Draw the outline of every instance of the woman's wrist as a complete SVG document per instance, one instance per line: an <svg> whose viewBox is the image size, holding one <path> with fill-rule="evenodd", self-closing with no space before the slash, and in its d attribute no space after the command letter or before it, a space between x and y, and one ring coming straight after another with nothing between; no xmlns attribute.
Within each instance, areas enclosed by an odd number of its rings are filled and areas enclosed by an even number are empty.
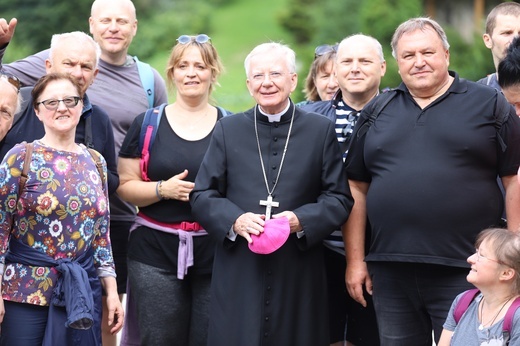
<svg viewBox="0 0 520 346"><path fill-rule="evenodd" d="M160 186L161 188L162 180L159 180L156 184L155 191L156 195L159 200L163 200L164 199L161 193Z"/></svg>
<svg viewBox="0 0 520 346"><path fill-rule="evenodd" d="M169 199L164 194L162 187L163 180L159 180L156 185L156 194L160 201L161 200L165 200Z"/></svg>

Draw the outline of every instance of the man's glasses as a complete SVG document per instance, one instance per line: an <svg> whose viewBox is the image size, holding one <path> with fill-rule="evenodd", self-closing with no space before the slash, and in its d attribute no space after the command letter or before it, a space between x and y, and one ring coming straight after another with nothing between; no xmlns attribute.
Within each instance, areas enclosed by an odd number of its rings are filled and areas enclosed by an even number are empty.
<svg viewBox="0 0 520 346"><path fill-rule="evenodd" d="M4 79L5 80L17 89L17 93L19 92L21 87L21 83L19 79L16 76L4 74L0 73L0 79Z"/></svg>
<svg viewBox="0 0 520 346"><path fill-rule="evenodd" d="M316 47L315 50L315 58L326 54L332 52L337 52L338 46L338 44L334 44L336 45L321 45Z"/></svg>
<svg viewBox="0 0 520 346"><path fill-rule="evenodd" d="M177 38L177 42L181 44L187 44L194 41L195 42L201 44L209 42L211 39L208 35L204 34L200 34L195 36L186 35L182 35Z"/></svg>
<svg viewBox="0 0 520 346"><path fill-rule="evenodd" d="M284 74L281 72L275 71L271 71L273 72L265 73L257 73L252 75L252 80L256 82L262 82L265 80L266 76L268 77L270 81L276 81L280 80L283 76Z"/></svg>
<svg viewBox="0 0 520 346"><path fill-rule="evenodd" d="M37 103L37 105L42 104L46 107L45 108L52 111L57 109L59 106L60 101L61 103L62 101L66 108L72 108L76 106L81 98L78 96L71 96L65 98L61 100L55 99L50 99L42 101Z"/></svg>

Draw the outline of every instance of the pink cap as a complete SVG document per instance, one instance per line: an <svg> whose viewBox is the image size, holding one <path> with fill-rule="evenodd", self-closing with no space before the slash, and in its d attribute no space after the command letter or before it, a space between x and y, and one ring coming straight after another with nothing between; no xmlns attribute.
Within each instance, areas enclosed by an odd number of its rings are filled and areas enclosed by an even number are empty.
<svg viewBox="0 0 520 346"><path fill-rule="evenodd" d="M258 254L269 254L277 250L285 243L289 236L290 230L289 220L285 217L271 219L266 221L264 227L264 232L257 236L258 235L250 234L253 242L248 245L251 251Z"/></svg>

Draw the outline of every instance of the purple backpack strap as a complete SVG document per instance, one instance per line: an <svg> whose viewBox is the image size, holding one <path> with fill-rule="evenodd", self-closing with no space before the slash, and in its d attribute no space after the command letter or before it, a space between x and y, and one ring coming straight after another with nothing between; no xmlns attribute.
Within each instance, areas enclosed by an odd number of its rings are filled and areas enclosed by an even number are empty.
<svg viewBox="0 0 520 346"><path fill-rule="evenodd" d="M503 331L506 332L510 333L512 325L513 318L515 313L518 308L520 308L520 297L517 297L507 311L505 316L504 318L503 327Z"/></svg>
<svg viewBox="0 0 520 346"><path fill-rule="evenodd" d="M464 292L462 296L459 301L458 301L453 313L453 316L457 325L460 320L465 311L466 311L471 303L480 292L478 289L472 289Z"/></svg>

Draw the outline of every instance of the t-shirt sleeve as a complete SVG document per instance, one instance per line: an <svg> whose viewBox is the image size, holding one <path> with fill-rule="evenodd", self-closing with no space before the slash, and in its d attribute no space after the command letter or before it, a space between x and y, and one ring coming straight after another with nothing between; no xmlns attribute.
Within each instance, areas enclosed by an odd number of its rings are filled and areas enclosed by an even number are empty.
<svg viewBox="0 0 520 346"><path fill-rule="evenodd" d="M128 158L141 158L141 153L139 149L139 140L141 128L144 118L145 112L135 118L128 131L125 137L119 153L119 157Z"/></svg>
<svg viewBox="0 0 520 346"><path fill-rule="evenodd" d="M446 319L445 323L443 324L443 328L449 331L454 331L457 325L454 318L454 310L457 304L461 297L460 293L453 301Z"/></svg>

